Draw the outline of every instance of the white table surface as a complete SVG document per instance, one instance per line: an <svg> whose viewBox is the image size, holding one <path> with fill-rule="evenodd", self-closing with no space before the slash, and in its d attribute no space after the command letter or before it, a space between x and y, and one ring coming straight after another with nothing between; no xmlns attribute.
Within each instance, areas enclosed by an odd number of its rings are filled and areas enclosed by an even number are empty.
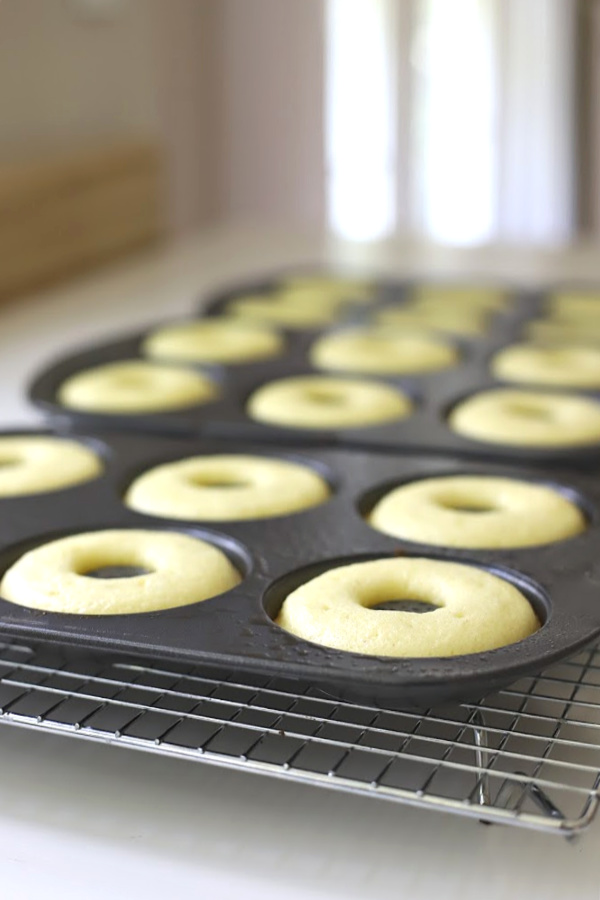
<svg viewBox="0 0 600 900"><path fill-rule="evenodd" d="M4 900L67 900L197 898L254 900L310 898L449 898L499 900L572 898L600 900L600 819L576 842L505 827L484 827L477 822L234 771L10 727L0 728L0 897ZM368 249L324 244L315 239L241 230L208 234L119 265L94 276L8 305L0 310L0 414L6 426L37 421L24 399L24 385L35 370L66 350L166 316L187 313L201 290L281 264L359 258L382 271L465 271L521 277L530 281L579 275L600 276L600 255L590 247L567 252L530 252L495 249L462 252L393 244Z"/></svg>

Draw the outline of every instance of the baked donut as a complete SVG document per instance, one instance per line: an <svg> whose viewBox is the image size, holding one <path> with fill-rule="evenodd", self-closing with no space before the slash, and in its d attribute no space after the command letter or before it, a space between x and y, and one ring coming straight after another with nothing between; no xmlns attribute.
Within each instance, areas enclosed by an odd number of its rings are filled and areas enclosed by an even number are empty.
<svg viewBox="0 0 600 900"><path fill-rule="evenodd" d="M574 290L558 292L547 301L547 306L552 316L562 320L574 320L600 319L600 289L598 290Z"/></svg>
<svg viewBox="0 0 600 900"><path fill-rule="evenodd" d="M531 320L525 327L525 334L532 341L548 344L565 344L581 346L596 345L600 342L600 320L578 321L565 322L556 320L542 320Z"/></svg>
<svg viewBox="0 0 600 900"><path fill-rule="evenodd" d="M253 362L281 355L285 345L283 338L275 331L263 326L229 318L209 318L200 320L181 322L156 329L143 342L142 348L145 355L153 358L177 361L229 364Z"/></svg>
<svg viewBox="0 0 600 900"><path fill-rule="evenodd" d="M9 436L0 436L0 497L9 497L56 491L97 478L103 472L103 464L97 454L90 448L79 442L51 436L37 435Z"/></svg>
<svg viewBox="0 0 600 900"><path fill-rule="evenodd" d="M520 344L505 348L494 356L491 366L491 371L496 378L530 384L542 384L587 389L600 388L600 348L571 345L545 347L532 344Z"/></svg>
<svg viewBox="0 0 600 900"><path fill-rule="evenodd" d="M302 301L292 293L286 297L275 294L269 294L239 297L229 302L226 311L233 316L279 326L289 329L307 329L320 328L334 323L339 317L342 305L338 298L321 299L317 302L304 297Z"/></svg>
<svg viewBox="0 0 600 900"><path fill-rule="evenodd" d="M504 290L499 288L474 285L465 285L432 284L415 286L410 292L410 296L414 303L421 308L441 309L451 306L468 309L496 311L506 308L509 304L509 298Z"/></svg>
<svg viewBox="0 0 600 900"><path fill-rule="evenodd" d="M373 528L398 538L433 545L466 548L487 548L496 549L535 546L567 539L586 530L586 520L579 507L558 491L544 485L505 477L466 475L454 475L439 477L428 477L399 486L380 499L366 519Z"/></svg>
<svg viewBox="0 0 600 900"><path fill-rule="evenodd" d="M287 283L276 291L276 297L288 303L320 303L361 304L371 302L375 297L374 292L365 285L360 286L356 284L341 282L320 283L313 281L296 280L292 283Z"/></svg>
<svg viewBox="0 0 600 900"><path fill-rule="evenodd" d="M280 283L284 291L301 289L315 292L352 301L367 302L375 298L372 284L364 279L331 275L305 274L299 274L285 277Z"/></svg>
<svg viewBox="0 0 600 900"><path fill-rule="evenodd" d="M570 447L600 442L600 404L593 400L569 394L508 389L495 389L475 394L459 403L451 412L448 418L449 425L455 431L467 437L486 442L535 447Z"/></svg>
<svg viewBox="0 0 600 900"><path fill-rule="evenodd" d="M307 375L282 379L267 383L252 394L247 405L247 413L252 419L274 425L292 428L329 429L365 427L404 418L412 413L412 404L409 398L397 388L371 381L330 376Z"/></svg>
<svg viewBox="0 0 600 900"><path fill-rule="evenodd" d="M422 558L404 557L363 562L334 568L300 586L285 599L276 621L277 625L303 639L340 650L379 656L402 657L443 657L483 652L522 640L539 629L540 624L529 601L509 582L475 566ZM418 601L437 607L432 611L420 613L374 608L379 605L401 600Z"/></svg>
<svg viewBox="0 0 600 900"><path fill-rule="evenodd" d="M391 326L413 330L435 330L457 335L462 335L471 337L481 335L485 332L487 325L487 314L477 310L462 308L458 309L450 306L446 308L434 308L420 307L408 305L396 306L382 309L376 316L376 324L387 327Z"/></svg>
<svg viewBox="0 0 600 900"><path fill-rule="evenodd" d="M142 474L131 485L125 494L125 505L146 514L174 519L212 521L228 521L266 518L291 514L324 503L330 496L330 488L323 478L308 466L284 460L265 457L229 454L214 456L199 456L161 465Z"/></svg>
<svg viewBox="0 0 600 900"><path fill-rule="evenodd" d="M201 373L178 367L136 360L127 360L104 364L79 372L64 381L57 392L58 400L65 407L87 412L124 413L134 413L156 412L189 407L216 399L220 392L214 382Z"/></svg>
<svg viewBox="0 0 600 900"><path fill-rule="evenodd" d="M122 529L84 533L51 541L25 553L5 573L0 584L0 594L6 600L22 606L54 612L85 615L113 615L148 612L193 604L228 591L241 582L240 575L221 550L202 540L178 532ZM93 577L96 571L114 567L124 567L144 570L142 574L122 577Z"/></svg>
<svg viewBox="0 0 600 900"><path fill-rule="evenodd" d="M313 345L310 352L310 360L317 368L372 373L406 374L434 371L454 365L458 362L459 354L456 348L440 337L426 333L398 331L374 327L350 329L321 337Z"/></svg>

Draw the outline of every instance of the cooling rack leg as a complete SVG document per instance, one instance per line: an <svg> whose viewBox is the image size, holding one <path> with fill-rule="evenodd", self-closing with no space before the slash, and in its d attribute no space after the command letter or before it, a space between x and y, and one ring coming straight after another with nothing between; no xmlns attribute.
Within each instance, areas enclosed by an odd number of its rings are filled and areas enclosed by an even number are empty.
<svg viewBox="0 0 600 900"><path fill-rule="evenodd" d="M487 745L484 716L481 711L475 711L472 721L475 726L473 733L473 737L475 746L475 753L476 765L480 773L478 778L477 791L477 802L482 806L488 806L490 802L489 781L489 777L484 771L487 765L488 760Z"/></svg>

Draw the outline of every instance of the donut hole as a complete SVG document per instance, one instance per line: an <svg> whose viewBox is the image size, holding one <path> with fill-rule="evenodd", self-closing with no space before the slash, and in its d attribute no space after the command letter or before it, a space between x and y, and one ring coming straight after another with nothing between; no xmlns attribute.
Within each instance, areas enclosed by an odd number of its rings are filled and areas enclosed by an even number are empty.
<svg viewBox="0 0 600 900"><path fill-rule="evenodd" d="M474 503L458 502L454 501L450 502L442 502L438 501L438 505L445 509L455 512L473 514L482 514L496 512L497 508L493 506L481 504L477 505Z"/></svg>
<svg viewBox="0 0 600 900"><path fill-rule="evenodd" d="M312 402L321 405L341 405L346 403L346 398L340 395L339 393L321 388L309 388L306 393L306 398Z"/></svg>
<svg viewBox="0 0 600 900"><path fill-rule="evenodd" d="M144 389L152 385L153 382L151 378L146 374L132 372L130 373L121 374L115 378L115 386L120 388L129 389Z"/></svg>
<svg viewBox="0 0 600 900"><path fill-rule="evenodd" d="M201 475L189 475L186 479L187 483L194 487L200 488L221 489L241 489L250 487L250 482L232 475L230 476L224 473L220 474L221 475L205 473Z"/></svg>
<svg viewBox="0 0 600 900"><path fill-rule="evenodd" d="M13 467L24 463L24 458L17 456L8 456L0 457L0 468L4 468Z"/></svg>
<svg viewBox="0 0 600 900"><path fill-rule="evenodd" d="M436 604L427 601L407 598L405 599L395 599L378 602L368 608L373 611L392 611L422 614L432 612L439 608Z"/></svg>
<svg viewBox="0 0 600 900"><path fill-rule="evenodd" d="M105 565L92 570L80 574L86 577L107 579L118 578L129 578L152 574L153 570L143 566L129 565Z"/></svg>
<svg viewBox="0 0 600 900"><path fill-rule="evenodd" d="M378 586L375 590L357 588L358 603L370 611L388 611L424 614L428 612L432 612L444 607L444 602L432 595L427 590L414 592L404 583L403 579L393 578Z"/></svg>
<svg viewBox="0 0 600 900"><path fill-rule="evenodd" d="M554 415L553 411L545 407L525 402L520 401L509 404L508 411L513 415L530 420L549 421L554 420Z"/></svg>
<svg viewBox="0 0 600 900"><path fill-rule="evenodd" d="M454 512L465 513L484 514L498 511L498 507L494 504L485 499L464 493L458 494L442 495L435 498L435 504L443 509Z"/></svg>
<svg viewBox="0 0 600 900"><path fill-rule="evenodd" d="M101 579L124 578L132 578L152 574L155 570L142 555L125 553L117 549L116 552L101 557L100 554L87 554L79 555L73 560L72 569L78 575L85 577Z"/></svg>

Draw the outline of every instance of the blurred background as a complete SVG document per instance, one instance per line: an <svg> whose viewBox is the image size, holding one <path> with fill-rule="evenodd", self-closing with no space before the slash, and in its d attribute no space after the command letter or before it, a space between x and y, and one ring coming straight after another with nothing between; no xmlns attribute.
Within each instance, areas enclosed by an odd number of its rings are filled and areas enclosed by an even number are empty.
<svg viewBox="0 0 600 900"><path fill-rule="evenodd" d="M0 296L8 297L86 269L150 243L169 240L194 231L237 223L330 233L361 242L399 234L454 245L513 243L552 246L600 235L600 1L594 0L1 0L0 19Z"/></svg>

